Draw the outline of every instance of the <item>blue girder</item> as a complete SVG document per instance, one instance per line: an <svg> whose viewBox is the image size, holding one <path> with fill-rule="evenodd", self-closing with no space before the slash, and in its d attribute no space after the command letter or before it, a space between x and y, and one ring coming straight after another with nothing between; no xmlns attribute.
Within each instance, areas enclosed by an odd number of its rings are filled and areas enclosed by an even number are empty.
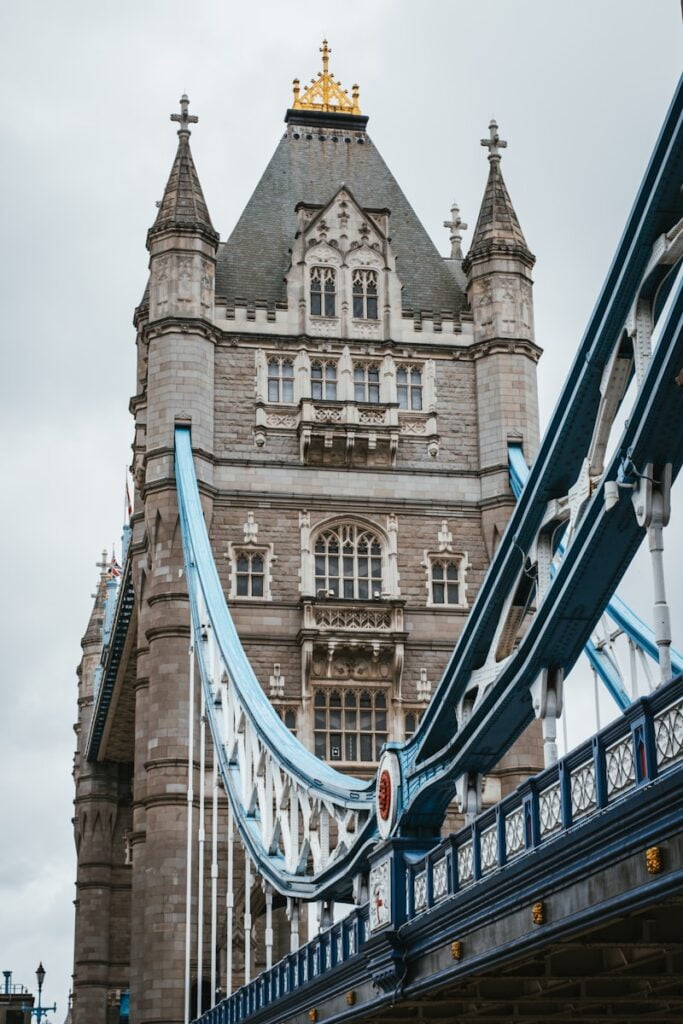
<svg viewBox="0 0 683 1024"><path fill-rule="evenodd" d="M658 661L658 651L653 630L615 593L611 598L605 610L610 619L638 646L654 661ZM589 638L584 651L591 665L596 671L620 710L625 710L632 700L623 685L619 671L613 660L607 652L600 649ZM510 484L515 496L518 500L529 475L529 469L525 461L521 445L512 443L508 448ZM683 656L672 646L671 651L672 671L674 675L683 673ZM557 551L564 554L564 546L561 541Z"/></svg>

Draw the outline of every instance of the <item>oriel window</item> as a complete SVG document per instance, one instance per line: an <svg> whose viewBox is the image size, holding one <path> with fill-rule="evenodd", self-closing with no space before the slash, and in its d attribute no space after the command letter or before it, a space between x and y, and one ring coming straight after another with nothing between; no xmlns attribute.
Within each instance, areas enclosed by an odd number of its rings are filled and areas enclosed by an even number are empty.
<svg viewBox="0 0 683 1024"><path fill-rule="evenodd" d="M294 379L294 371L293 362L289 359L271 357L268 361L268 401L274 403L293 403L294 399L293 391Z"/></svg>
<svg viewBox="0 0 683 1024"><path fill-rule="evenodd" d="M311 365L311 395L313 400L336 400L337 396L337 365L333 362L324 362L314 361Z"/></svg>
<svg viewBox="0 0 683 1024"><path fill-rule="evenodd" d="M356 364L354 367L354 401L378 404L380 400L380 375L379 366L375 364Z"/></svg>
<svg viewBox="0 0 683 1024"><path fill-rule="evenodd" d="M398 404L401 409L415 411L420 411L423 407L423 396L422 373L418 367L401 365L396 369L396 380Z"/></svg>
<svg viewBox="0 0 683 1024"><path fill-rule="evenodd" d="M371 319L376 320L378 316L378 277L377 272L370 270L358 269L353 271L352 282L353 310L353 317L359 319Z"/></svg>
<svg viewBox="0 0 683 1024"><path fill-rule="evenodd" d="M317 756L329 761L362 762L374 762L378 760L382 747L387 739L387 698L384 690L333 687L317 689L314 696L314 748Z"/></svg>
<svg viewBox="0 0 683 1024"><path fill-rule="evenodd" d="M336 273L334 269L327 267L312 267L310 273L310 315L336 317Z"/></svg>

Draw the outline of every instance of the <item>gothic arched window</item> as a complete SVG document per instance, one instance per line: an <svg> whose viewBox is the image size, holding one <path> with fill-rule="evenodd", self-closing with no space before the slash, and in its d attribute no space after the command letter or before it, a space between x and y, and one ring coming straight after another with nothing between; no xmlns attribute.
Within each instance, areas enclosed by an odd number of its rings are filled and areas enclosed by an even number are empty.
<svg viewBox="0 0 683 1024"><path fill-rule="evenodd" d="M378 316L378 276L376 271L360 269L353 270L352 281L353 309L353 317L376 320Z"/></svg>
<svg viewBox="0 0 683 1024"><path fill-rule="evenodd" d="M385 691L372 689L325 687L316 690L314 696L314 747L316 755L326 760L354 762L372 762L378 760L381 749L387 739L387 699Z"/></svg>
<svg viewBox="0 0 683 1024"><path fill-rule="evenodd" d="M275 403L293 403L294 399L293 389L294 385L294 369L292 360L272 357L268 361L268 401Z"/></svg>
<svg viewBox="0 0 683 1024"><path fill-rule="evenodd" d="M358 402L363 402L375 404L379 404L380 400L380 372L378 364L368 364L358 363L354 365L354 400Z"/></svg>
<svg viewBox="0 0 683 1024"><path fill-rule="evenodd" d="M310 315L332 317L336 316L336 273L334 269L327 267L313 267L310 271Z"/></svg>
<svg viewBox="0 0 683 1024"><path fill-rule="evenodd" d="M237 597L249 597L260 598L264 597L265 563L264 553L259 551L250 551L246 549L240 549L235 552L235 593Z"/></svg>
<svg viewBox="0 0 683 1024"><path fill-rule="evenodd" d="M406 410L419 411L423 408L422 388L422 370L416 366L398 365L396 372L396 383L399 408Z"/></svg>
<svg viewBox="0 0 683 1024"><path fill-rule="evenodd" d="M404 731L405 739L409 739L415 732L420 719L419 713L414 711L406 711L404 719Z"/></svg>
<svg viewBox="0 0 683 1024"><path fill-rule="evenodd" d="M319 534L315 542L315 587L317 595L348 599L367 600L380 597L383 591L382 564L382 546L378 535L366 528L353 524L342 524L325 530Z"/></svg>
<svg viewBox="0 0 683 1024"><path fill-rule="evenodd" d="M461 564L460 559L444 558L432 558L430 565L431 587L431 604L436 605L458 605L462 604L460 587L461 581Z"/></svg>
<svg viewBox="0 0 683 1024"><path fill-rule="evenodd" d="M337 367L335 362L327 361L329 362L312 361L310 375L311 379L311 396L313 400L336 400L337 396Z"/></svg>

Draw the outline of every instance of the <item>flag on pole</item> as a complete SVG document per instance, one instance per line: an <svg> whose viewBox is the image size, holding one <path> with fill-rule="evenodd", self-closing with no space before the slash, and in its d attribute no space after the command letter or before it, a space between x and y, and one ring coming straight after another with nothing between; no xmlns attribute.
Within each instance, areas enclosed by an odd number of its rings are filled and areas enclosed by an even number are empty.
<svg viewBox="0 0 683 1024"><path fill-rule="evenodd" d="M120 577L122 569L116 558L114 548L112 551L112 556L107 568L107 579L116 579Z"/></svg>
<svg viewBox="0 0 683 1024"><path fill-rule="evenodd" d="M126 469L125 476L125 514L124 519L126 525L129 525L132 517L133 511L128 479L128 469Z"/></svg>

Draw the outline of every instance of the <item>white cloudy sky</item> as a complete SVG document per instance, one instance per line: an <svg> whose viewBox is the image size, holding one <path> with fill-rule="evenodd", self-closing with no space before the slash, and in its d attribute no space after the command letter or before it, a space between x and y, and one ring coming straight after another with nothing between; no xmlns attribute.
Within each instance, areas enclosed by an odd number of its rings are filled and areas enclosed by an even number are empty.
<svg viewBox="0 0 683 1024"><path fill-rule="evenodd" d="M680 67L681 17L678 0L422 0L352 0L313 4L219 0L116 0L4 0L0 6L2 261L2 571L0 748L3 821L0 855L0 969L14 969L15 980L30 984L39 958L47 967L46 996L60 1004L57 1020L63 1020L70 975L74 862L71 832L71 765L79 640L87 620L100 550L120 534L123 477L132 433L127 407L134 383L134 336L130 318L146 281L145 238L173 158L177 138L167 118L185 90L201 120L192 137L193 150L213 219L223 238L229 233L279 138L294 75L305 80L317 71L320 39L327 33L333 48L332 69L348 87L357 79L372 136L444 255L449 247L442 223L454 198L472 227L488 169L479 141L494 114L508 143L503 170L530 246L538 258L535 276L537 339L546 351L539 370L542 419L547 419L598 291L674 88ZM646 614L652 597L646 560L625 587L629 598ZM679 546L673 592L674 622L683 605Z"/></svg>

